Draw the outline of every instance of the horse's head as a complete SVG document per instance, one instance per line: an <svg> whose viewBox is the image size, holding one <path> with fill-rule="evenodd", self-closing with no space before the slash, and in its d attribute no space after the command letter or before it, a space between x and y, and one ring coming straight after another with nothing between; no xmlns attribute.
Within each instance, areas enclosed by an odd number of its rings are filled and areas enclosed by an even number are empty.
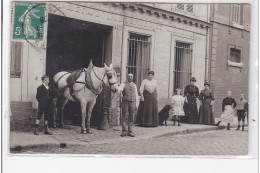
<svg viewBox="0 0 260 173"><path fill-rule="evenodd" d="M109 67L105 64L104 63L105 69L106 78L105 76L104 81L104 82L107 87L110 87L113 92L116 92L118 89L117 79L117 75L115 71L114 72L112 62Z"/></svg>

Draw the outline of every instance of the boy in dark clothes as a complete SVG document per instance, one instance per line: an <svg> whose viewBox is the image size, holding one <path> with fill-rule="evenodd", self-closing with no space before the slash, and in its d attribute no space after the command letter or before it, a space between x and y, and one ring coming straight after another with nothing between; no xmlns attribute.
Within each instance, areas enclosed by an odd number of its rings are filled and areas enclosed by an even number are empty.
<svg viewBox="0 0 260 173"><path fill-rule="evenodd" d="M37 88L36 98L39 104L38 105L38 117L37 117L34 131L34 135L39 135L38 128L39 123L42 116L44 113L44 134L51 135L53 134L49 131L48 125L48 121L50 118L51 108L52 110L51 92L49 86L48 87L49 81L49 77L45 75L41 78L43 84Z"/></svg>
<svg viewBox="0 0 260 173"><path fill-rule="evenodd" d="M240 99L237 105L237 112L238 122L238 126L236 130L240 130L240 123L242 119L242 131L244 131L244 127L245 117L247 113L248 105L247 99L246 101L244 98L244 94L241 94Z"/></svg>

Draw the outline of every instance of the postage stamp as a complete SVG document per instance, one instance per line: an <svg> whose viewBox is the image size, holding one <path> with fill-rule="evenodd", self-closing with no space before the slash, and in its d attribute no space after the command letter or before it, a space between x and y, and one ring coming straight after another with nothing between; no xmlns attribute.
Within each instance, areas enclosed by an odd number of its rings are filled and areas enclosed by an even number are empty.
<svg viewBox="0 0 260 173"><path fill-rule="evenodd" d="M40 3L22 2L15 2L14 7L13 28L13 32L12 36L14 40L35 40L42 41L43 39L44 30L45 12L45 4Z"/></svg>

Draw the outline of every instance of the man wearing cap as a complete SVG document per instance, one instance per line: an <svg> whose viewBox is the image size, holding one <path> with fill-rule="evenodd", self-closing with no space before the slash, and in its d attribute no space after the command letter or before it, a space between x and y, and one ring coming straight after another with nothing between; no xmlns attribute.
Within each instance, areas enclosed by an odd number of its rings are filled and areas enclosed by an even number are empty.
<svg viewBox="0 0 260 173"><path fill-rule="evenodd" d="M122 132L121 137L127 136L133 137L135 136L132 129L133 128L134 120L134 113L139 104L139 98L137 90L136 84L132 82L133 80L133 74L129 73L127 76L127 81L122 83L119 87L118 92L122 92L123 97L122 98Z"/></svg>

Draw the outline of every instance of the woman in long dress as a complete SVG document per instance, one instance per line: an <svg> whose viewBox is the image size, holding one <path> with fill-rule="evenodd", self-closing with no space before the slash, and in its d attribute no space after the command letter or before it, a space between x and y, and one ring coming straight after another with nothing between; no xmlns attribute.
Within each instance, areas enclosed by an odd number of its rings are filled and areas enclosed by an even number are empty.
<svg viewBox="0 0 260 173"><path fill-rule="evenodd" d="M148 79L143 80L141 84L140 90L141 96L141 101L138 110L137 118L136 119L136 123L141 126L150 127L156 127L159 125L158 110L158 102L157 104L158 96L158 86L157 81L153 79L154 75L154 71L149 71L148 74Z"/></svg>
<svg viewBox="0 0 260 173"><path fill-rule="evenodd" d="M182 121L182 118L181 120L182 122L191 124L195 124L199 122L197 103L199 95L199 90L197 86L195 86L196 81L195 77L192 77L190 80L190 85L188 85L185 87L184 94L185 98L185 102L184 106L185 116Z"/></svg>
<svg viewBox="0 0 260 173"><path fill-rule="evenodd" d="M199 113L200 113L200 119L199 123L202 124L211 125L215 125L215 122L213 114L213 109L212 111L213 106L214 105L210 104L214 102L214 97L213 90L209 88L210 86L211 85L207 82L205 82L204 85L205 89L200 92L199 100L201 101L201 105Z"/></svg>
<svg viewBox="0 0 260 173"><path fill-rule="evenodd" d="M233 110L236 106L237 105L236 101L232 97L232 92L230 91L227 92L227 97L223 99L222 106L222 112L220 120L216 125L218 126L220 123L221 122L227 123L227 130L230 130L230 122L231 124L234 120L234 110Z"/></svg>

